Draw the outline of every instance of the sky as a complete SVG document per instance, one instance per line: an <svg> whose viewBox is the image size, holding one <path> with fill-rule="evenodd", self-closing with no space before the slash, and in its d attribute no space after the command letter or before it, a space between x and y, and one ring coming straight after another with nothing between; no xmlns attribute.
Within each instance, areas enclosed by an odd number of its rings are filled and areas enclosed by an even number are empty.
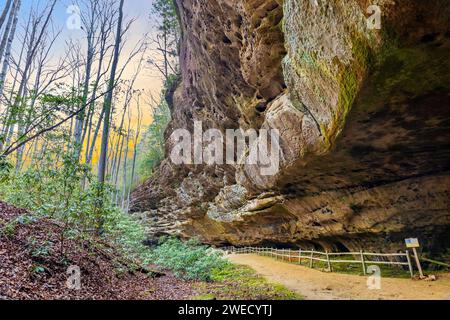
<svg viewBox="0 0 450 320"><path fill-rule="evenodd" d="M150 16L153 0L126 0L124 8L125 15L125 19L136 19L127 35L127 45L123 53L123 57L127 57L127 53L131 52L135 45L142 38L144 34L151 32ZM55 45L53 52L54 59L58 59L65 52L66 40L73 39L81 39L86 36L82 30L74 29L70 30L67 26L67 22L71 15L68 9L70 6L76 4L77 0L59 0L55 10L54 21L57 29L62 31L59 40ZM150 66L146 66L137 79L135 85L135 89L144 89L152 93L153 96L158 96L161 89L162 84L161 80L156 71L151 69ZM22 7L20 16L19 25L23 26L26 22L29 13L32 6L44 7L51 0L22 0ZM143 126L151 124L152 119L150 110L150 106L143 106L144 116ZM124 73L123 78L126 79L131 77L135 69L135 65L131 64ZM0 0L0 8L4 7L6 0ZM14 45L17 52L20 45L17 40ZM136 123L137 119L133 119L133 123Z"/></svg>
<svg viewBox="0 0 450 320"><path fill-rule="evenodd" d="M121 61L125 60L145 34L151 34L152 29L150 16L152 9L152 4L153 0L125 0L124 10L125 16L125 21L135 20L127 34L127 44L123 49ZM84 31L79 29L67 27L67 23L72 13L68 10L70 6L74 5L80 0L58 0L53 19L55 30L62 31L52 50L51 56L55 62L65 55L67 41L72 40L83 39L82 43L86 43ZM151 93L152 96L158 98L160 94L162 86L162 81L160 76L156 70L152 70L151 66L146 63L146 67L142 70L135 83L134 90L145 90L146 93ZM18 33L13 44L13 55L19 56L20 50L22 46L20 34L24 32L31 8L43 8L50 3L50 0L22 0L22 5L19 17ZM150 99L143 98L141 102L141 110L143 114L142 125L147 126L152 123L152 105L148 102ZM122 79L131 79L135 72L136 68L136 64L130 63L128 67L123 74ZM137 108L133 99L131 107L132 113L131 126L135 129L138 123L137 114ZM6 0L0 0L0 9L5 8ZM99 153L99 145L94 156L94 164ZM115 116L121 119L121 111ZM120 102L117 108L123 109ZM114 141L112 138L111 142L113 145ZM143 128L140 132L144 132Z"/></svg>

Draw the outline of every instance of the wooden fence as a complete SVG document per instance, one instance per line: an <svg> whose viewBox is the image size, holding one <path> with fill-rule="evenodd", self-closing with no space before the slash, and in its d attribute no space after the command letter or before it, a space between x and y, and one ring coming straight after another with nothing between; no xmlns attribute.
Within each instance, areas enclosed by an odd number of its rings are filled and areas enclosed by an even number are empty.
<svg viewBox="0 0 450 320"><path fill-rule="evenodd" d="M361 264L363 270L363 274L366 275L368 265L383 265L406 266L408 267L411 277L414 277L413 267L409 251L407 250L403 253L367 253L362 251L358 252L346 252L334 253L326 251L327 252L322 252L311 250L302 250L282 249L255 247L245 247L241 248L231 247L226 247L221 250L237 254L258 254L258 255L271 257L280 260L302 264L301 263L305 260L309 262L309 267L314 268L314 262L322 262L327 264L327 271L332 272L334 264ZM351 257L349 260L342 259L346 256Z"/></svg>

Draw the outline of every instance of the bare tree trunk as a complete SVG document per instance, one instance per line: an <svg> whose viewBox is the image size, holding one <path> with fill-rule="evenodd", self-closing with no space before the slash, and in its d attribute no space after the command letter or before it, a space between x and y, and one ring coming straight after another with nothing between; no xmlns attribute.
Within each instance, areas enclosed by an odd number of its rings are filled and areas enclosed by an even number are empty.
<svg viewBox="0 0 450 320"><path fill-rule="evenodd" d="M52 4L49 6L49 10L45 16L45 19L39 32L37 29L39 26L41 19L44 18L44 13L42 16L35 18L30 37L28 51L26 57L24 68L22 72L22 77L17 94L12 106L12 112L18 115L18 119L19 127L21 122L23 115L19 110L19 105L22 105L22 99L24 95L28 81L29 74L32 67L33 59L39 46L46 33L48 25L49 25L57 0L53 0ZM9 138L14 131L14 124L10 127L10 131ZM34 13L29 13L32 15Z"/></svg>
<svg viewBox="0 0 450 320"><path fill-rule="evenodd" d="M92 128L95 111L95 104L91 102L90 108L91 112L88 127L88 134L86 146L85 156L85 160L86 164L92 164L93 154L99 132L100 128L103 118L105 110L103 108L100 114L97 125L92 138L92 143L91 140ZM100 52L100 59L99 59L97 75L91 99L93 101L95 100L97 88L98 88L98 84L101 78L101 69L103 62L105 52L103 47Z"/></svg>
<svg viewBox="0 0 450 320"><path fill-rule="evenodd" d="M31 98L31 103L28 109L27 117L21 121L19 121L18 135L20 136L27 131L32 119L34 108L37 98L37 94L39 87L41 83L41 76L43 65L42 61L38 66L35 77L33 91L33 95ZM17 150L16 165L16 170L17 172L21 171L23 164L23 155L26 145L24 145Z"/></svg>
<svg viewBox="0 0 450 320"><path fill-rule="evenodd" d="M96 129L94 133L92 141L90 147L88 158L86 162L89 164L92 164L93 159L94 151L101 126L102 123L104 118L105 112L104 108L103 108L97 123Z"/></svg>
<svg viewBox="0 0 450 320"><path fill-rule="evenodd" d="M14 130L14 123L16 115L12 112L13 108L9 102L8 104L5 113L3 125L1 131L0 150L3 150L4 144L8 145L9 142L12 137L11 136ZM0 102L3 97L4 87L6 79L7 70L9 66L13 37L15 37L10 35L11 42L9 42L6 50L6 54L4 62L0 76ZM19 70L23 55L25 50L25 46L22 46L14 78L9 99L11 102L13 99L13 94L18 80ZM17 27L18 16L19 8L16 12L16 20L13 21L14 25L13 29L15 35L15 31ZM26 31L25 38L28 36L29 28L28 28L31 22L31 15L28 21Z"/></svg>
<svg viewBox="0 0 450 320"><path fill-rule="evenodd" d="M1 29L3 25L6 18L7 14L8 13L11 6L12 0L7 0L7 2L4 8L0 17L0 29Z"/></svg>
<svg viewBox="0 0 450 320"><path fill-rule="evenodd" d="M125 156L123 168L123 177L122 194L121 199L122 205L122 209L125 209L126 192L127 188L128 170L128 160L129 148L131 132L131 118L132 114L131 113L131 109L128 110L130 110L128 114L128 129L127 133L126 142Z"/></svg>
<svg viewBox="0 0 450 320"><path fill-rule="evenodd" d="M91 1L91 7L90 5L91 14L89 24L84 27L87 31L87 45L86 67L82 99L82 104L80 105L85 105L87 101L89 93L89 88L91 77L91 73L95 54L94 41L96 23L97 17L96 18L97 10L97 1ZM83 127L85 120L86 112L80 112L76 119L75 130L74 134L75 154L76 158L79 160L81 153L85 136L83 133ZM91 108L88 108L89 112L90 112Z"/></svg>
<svg viewBox="0 0 450 320"><path fill-rule="evenodd" d="M12 12L13 16L14 14L12 27L8 38L5 50L6 50L0 75L0 100L3 95L4 87L11 57L11 54L12 44L14 40L18 22L18 17L21 5L21 0L17 0L16 4L13 9L13 14ZM1 54L0 57L1 59Z"/></svg>
<svg viewBox="0 0 450 320"><path fill-rule="evenodd" d="M106 55L108 51L107 42L112 29L113 29L112 14L109 13L112 3L106 7L103 6L100 10L103 14L100 25L100 46L98 66L96 79L94 85L92 92L91 100L94 101L95 99L97 89L99 86L100 81L103 76L102 72L102 68ZM95 105L92 103L90 106L91 113L87 129L84 134L84 135L88 134L87 139L85 154L85 162L88 164L92 164L93 153L97 140L101 124L103 121L104 109L101 111L96 128L93 134L92 129L95 112ZM92 143L91 140L91 135L92 137Z"/></svg>
<svg viewBox="0 0 450 320"><path fill-rule="evenodd" d="M140 99L139 95L135 102L137 102L138 120L136 130L136 134L134 139L133 154L133 159L130 184L128 192L126 208L126 211L128 214L130 205L131 190L133 186L133 184L135 180L136 166L138 149L138 143L140 138L142 122L142 114L140 104Z"/></svg>
<svg viewBox="0 0 450 320"><path fill-rule="evenodd" d="M120 139L120 148L118 152L117 153L116 161L117 161L115 165L115 171L113 171L113 175L114 179L113 178L112 182L117 188L118 184L118 179L121 165L123 152L124 144L125 140L125 136L121 134L119 137Z"/></svg>
<svg viewBox="0 0 450 320"><path fill-rule="evenodd" d="M121 119L121 122L118 131L118 139L116 144L115 151L112 155L112 160L111 171L112 175L111 180L112 184L117 182L116 168L120 167L120 161L121 153L122 151L120 146L122 145L123 147L123 128L125 120L125 117L127 109L127 101L125 101L125 103ZM118 166L117 162L119 162Z"/></svg>
<svg viewBox="0 0 450 320"><path fill-rule="evenodd" d="M6 25L2 39L2 41L0 43L0 60L3 58L7 43L12 27L16 9L18 2L14 2L14 6L9 15L8 21Z"/></svg>
<svg viewBox="0 0 450 320"><path fill-rule="evenodd" d="M98 180L101 185L105 184L106 178L106 164L108 149L108 140L110 129L111 108L112 102L115 79L119 60L120 48L122 40L122 30L123 14L124 0L120 0L118 23L117 27L116 36L114 55L112 66L111 73L108 86L108 92L105 98L104 105L103 107L105 111L103 129L101 148L101 153L99 161Z"/></svg>

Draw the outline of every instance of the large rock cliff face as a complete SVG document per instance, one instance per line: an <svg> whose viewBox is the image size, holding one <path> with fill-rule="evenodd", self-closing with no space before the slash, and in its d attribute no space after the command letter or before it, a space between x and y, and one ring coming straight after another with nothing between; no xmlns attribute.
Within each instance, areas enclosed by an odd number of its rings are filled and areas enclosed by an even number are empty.
<svg viewBox="0 0 450 320"><path fill-rule="evenodd" d="M156 175L133 193L133 212L139 212L148 225L149 236L156 237L165 234L174 234L184 237L198 236L208 243L241 245L260 244L307 244L328 249L354 249L365 248L398 250L403 247L403 238L417 235L428 249L440 250L450 245L450 5L448 0L207 0L177 0L184 35L181 54L182 80L173 95L173 120L167 132L167 139L175 129L184 128L193 131L194 121L202 121L204 129L262 128L279 130L282 155L279 172L272 176L263 176L258 166L200 165L176 166L168 159L162 163ZM373 3L381 9L381 29L369 29L367 8ZM167 152L172 151L173 145L168 138Z"/></svg>

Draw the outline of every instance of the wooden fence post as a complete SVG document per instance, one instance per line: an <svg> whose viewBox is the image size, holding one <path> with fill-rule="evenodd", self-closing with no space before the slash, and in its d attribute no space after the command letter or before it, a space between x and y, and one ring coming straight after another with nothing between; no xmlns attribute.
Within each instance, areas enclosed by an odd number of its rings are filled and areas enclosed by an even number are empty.
<svg viewBox="0 0 450 320"><path fill-rule="evenodd" d="M406 250L406 256L407 260L410 273L412 279L414 277L414 273L413 268L411 261L409 250Z"/></svg>
<svg viewBox="0 0 450 320"><path fill-rule="evenodd" d="M288 257L289 261L288 259L289 264L291 261L291 249L289 248L288 250L288 254L289 258Z"/></svg>
<svg viewBox="0 0 450 320"><path fill-rule="evenodd" d="M301 266L301 258L302 254L302 250L300 247L299 252L299 263Z"/></svg>
<svg viewBox="0 0 450 320"><path fill-rule="evenodd" d="M363 250L360 250L361 260L363 270L363 274L366 275L366 267L364 255Z"/></svg>
<svg viewBox="0 0 450 320"><path fill-rule="evenodd" d="M420 277L421 279L424 278L424 274L421 266L418 253L416 248L413 248L413 251L416 262L419 272Z"/></svg>
<svg viewBox="0 0 450 320"><path fill-rule="evenodd" d="M328 250L326 250L326 255L328 267L329 272L332 272L332 267L329 255Z"/></svg>
<svg viewBox="0 0 450 320"><path fill-rule="evenodd" d="M310 268L313 268L313 262L314 254L314 250L311 251L310 260Z"/></svg>

